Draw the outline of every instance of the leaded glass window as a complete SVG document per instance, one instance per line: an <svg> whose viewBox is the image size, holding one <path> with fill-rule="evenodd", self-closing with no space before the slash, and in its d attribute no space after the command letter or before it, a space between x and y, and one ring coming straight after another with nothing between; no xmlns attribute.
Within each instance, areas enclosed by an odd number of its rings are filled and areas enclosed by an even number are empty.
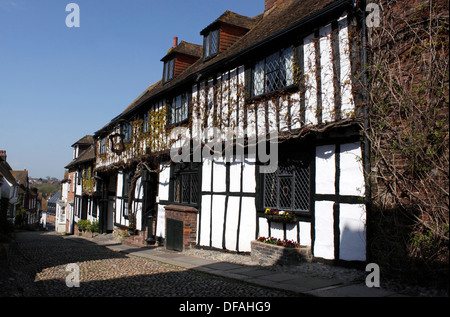
<svg viewBox="0 0 450 317"><path fill-rule="evenodd" d="M291 47L276 52L262 59L256 63L253 68L253 96L258 96L267 93L273 92L287 87L294 84L293 75L293 48Z"/></svg>
<svg viewBox="0 0 450 317"><path fill-rule="evenodd" d="M213 56L217 54L218 53L219 45L219 30L211 30L206 36L205 34L204 43L204 58L208 58Z"/></svg>
<svg viewBox="0 0 450 317"><path fill-rule="evenodd" d="M197 205L199 201L199 163L177 163L172 166L173 170L172 185L172 192L173 202L192 205Z"/></svg>
<svg viewBox="0 0 450 317"><path fill-rule="evenodd" d="M280 163L277 172L264 174L264 190L263 205L264 209L269 208L287 211L304 212L310 212L310 164L305 160L290 160L284 164Z"/></svg>
<svg viewBox="0 0 450 317"><path fill-rule="evenodd" d="M172 79L173 79L174 73L174 66L175 60L172 58L164 63L163 78L163 82L166 82Z"/></svg>
<svg viewBox="0 0 450 317"><path fill-rule="evenodd" d="M189 97L188 93L184 93L179 95L178 95L172 99L171 107L170 108L171 112L170 117L170 123L172 124L180 122L185 120L188 119L189 111Z"/></svg>

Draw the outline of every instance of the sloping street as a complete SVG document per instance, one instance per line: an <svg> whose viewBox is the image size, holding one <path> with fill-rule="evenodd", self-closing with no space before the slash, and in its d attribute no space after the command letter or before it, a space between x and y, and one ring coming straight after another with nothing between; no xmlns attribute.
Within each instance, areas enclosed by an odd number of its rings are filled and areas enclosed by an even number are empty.
<svg viewBox="0 0 450 317"><path fill-rule="evenodd" d="M9 290L16 288L13 293L0 295L5 296L44 297L50 296L77 297L107 297L111 296L142 297L148 296L153 297L271 297L293 296L291 293L258 287L232 280L225 279L183 268L139 257L112 251L106 248L82 239L73 238L66 239L53 233L37 231L17 232L16 243L11 247L9 263L12 274L5 276L7 280L1 282L8 286ZM65 282L71 272L69 264L76 264L79 268L80 287L68 287Z"/></svg>

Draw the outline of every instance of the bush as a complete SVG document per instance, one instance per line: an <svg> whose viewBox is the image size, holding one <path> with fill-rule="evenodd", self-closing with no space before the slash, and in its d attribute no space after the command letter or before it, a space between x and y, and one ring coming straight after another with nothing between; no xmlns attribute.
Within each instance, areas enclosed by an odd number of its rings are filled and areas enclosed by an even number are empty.
<svg viewBox="0 0 450 317"><path fill-rule="evenodd" d="M76 223L79 229L79 231L83 231L87 230L89 225L90 225L90 221L88 220L80 220Z"/></svg>
<svg viewBox="0 0 450 317"><path fill-rule="evenodd" d="M96 220L95 221L91 223L89 222L88 226L87 227L88 231L93 232L99 232L99 222L100 221Z"/></svg>

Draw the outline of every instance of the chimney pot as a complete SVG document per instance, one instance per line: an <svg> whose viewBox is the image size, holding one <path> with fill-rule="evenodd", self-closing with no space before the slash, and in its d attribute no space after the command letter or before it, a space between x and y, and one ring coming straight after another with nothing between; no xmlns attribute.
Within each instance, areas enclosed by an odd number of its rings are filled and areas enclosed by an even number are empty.
<svg viewBox="0 0 450 317"><path fill-rule="evenodd" d="M173 40L173 47L176 47L178 44L178 37L174 37Z"/></svg>

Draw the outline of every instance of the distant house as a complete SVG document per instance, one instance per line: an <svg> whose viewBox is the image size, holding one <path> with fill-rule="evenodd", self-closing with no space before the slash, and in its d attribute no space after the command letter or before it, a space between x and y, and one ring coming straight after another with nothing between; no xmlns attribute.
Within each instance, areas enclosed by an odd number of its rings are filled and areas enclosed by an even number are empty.
<svg viewBox="0 0 450 317"><path fill-rule="evenodd" d="M47 200L48 203L47 210L48 215L56 216L56 204L59 199L60 201L61 195L61 190L60 190Z"/></svg>
<svg viewBox="0 0 450 317"><path fill-rule="evenodd" d="M19 198L19 185L16 180L12 173L12 170L6 160L6 151L0 151L0 225L7 222L14 223L16 207L16 203L18 202Z"/></svg>
<svg viewBox="0 0 450 317"><path fill-rule="evenodd" d="M77 233L77 228L76 224L80 219L93 221L98 219L97 204L96 200L94 199L95 185L93 170L95 159L95 151L94 140L92 136L87 135L72 145L73 149L73 160L65 167L68 171L62 183L62 187L61 200L56 204L58 205L56 217L58 222L65 218L66 226L65 232L72 234Z"/></svg>
<svg viewBox="0 0 450 317"><path fill-rule="evenodd" d="M38 189L32 186L29 180L28 171L26 168L25 170L11 171L19 185L19 202L26 212L24 221L23 225L34 226L38 226L40 219L40 205L38 205Z"/></svg>

